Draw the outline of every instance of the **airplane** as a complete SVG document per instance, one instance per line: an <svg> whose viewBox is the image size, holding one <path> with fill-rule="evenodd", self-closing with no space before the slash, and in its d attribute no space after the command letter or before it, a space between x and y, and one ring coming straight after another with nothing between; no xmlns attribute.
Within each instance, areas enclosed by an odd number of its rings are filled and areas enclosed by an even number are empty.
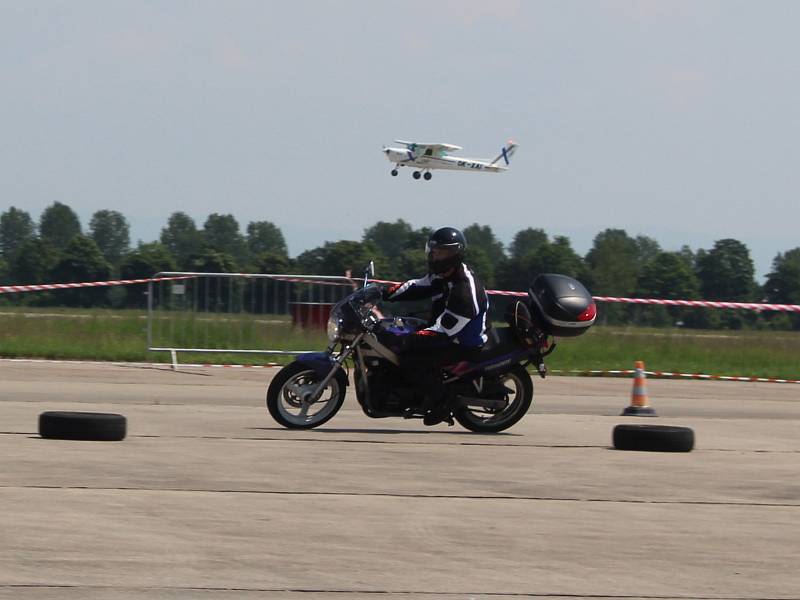
<svg viewBox="0 0 800 600"><path fill-rule="evenodd" d="M508 141L499 154L494 160L457 157L448 153L463 149L458 146L445 143L419 143L400 140L393 140L398 144L402 144L405 148L384 147L383 151L389 161L396 164L391 171L392 176L398 176L398 167L410 166L418 168L411 173L415 180L423 176L425 180L429 180L433 177L431 171L435 169L500 172L508 170L509 160L515 151L518 145L512 141Z"/></svg>

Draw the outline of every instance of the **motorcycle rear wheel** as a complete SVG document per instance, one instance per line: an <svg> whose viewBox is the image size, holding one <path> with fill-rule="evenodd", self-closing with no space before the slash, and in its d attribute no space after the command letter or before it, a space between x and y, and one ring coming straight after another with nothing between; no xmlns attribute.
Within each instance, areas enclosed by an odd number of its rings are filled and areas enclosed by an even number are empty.
<svg viewBox="0 0 800 600"><path fill-rule="evenodd" d="M312 403L304 402L301 394L314 388L323 379L314 370L298 362L293 362L282 369L273 379L268 388L265 404L274 420L284 427L292 429L309 429L319 426L331 419L338 411L344 402L346 391L346 375L340 371L328 383L318 401Z"/></svg>
<svg viewBox="0 0 800 600"><path fill-rule="evenodd" d="M454 417L463 427L474 432L485 433L494 433L502 431L516 424L527 412L532 404L533 394L533 384L529 375L525 368L520 365L514 365L510 370L500 376L500 382L504 385L513 389L513 394L508 395L508 406L498 413L490 413L480 409L467 406L459 407L454 413Z"/></svg>

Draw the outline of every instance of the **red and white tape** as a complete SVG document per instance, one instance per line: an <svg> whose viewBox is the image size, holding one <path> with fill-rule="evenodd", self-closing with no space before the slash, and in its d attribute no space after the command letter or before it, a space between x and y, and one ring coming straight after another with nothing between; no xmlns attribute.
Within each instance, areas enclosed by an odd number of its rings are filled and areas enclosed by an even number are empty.
<svg viewBox="0 0 800 600"><path fill-rule="evenodd" d="M492 295L509 296L524 297L528 296L528 292L521 292L498 290L486 290L486 293Z"/></svg>
<svg viewBox="0 0 800 600"><path fill-rule="evenodd" d="M758 312L765 311L800 312L800 305L790 304L782 304L735 302L695 300L676 300L668 299L636 298L601 296L592 296L596 302L627 303L645 305L656 305L690 307L694 307L753 310ZM497 290L487 290L487 294L506 296L527 296L526 292L516 292Z"/></svg>
<svg viewBox="0 0 800 600"><path fill-rule="evenodd" d="M770 383L777 383L800 384L800 380L746 376L733 376L702 374L692 374L658 371L643 371L647 376L658 378L679 378L701 380ZM632 376L636 374L636 370L630 369L624 370L551 370L550 373L559 373L565 375L612 377L623 376ZM179 367L200 368L272 368L285 366L279 363L269 363L261 365L244 364L182 363Z"/></svg>
<svg viewBox="0 0 800 600"><path fill-rule="evenodd" d="M693 373L687 373L656 371L643 371L648 376L658 378L676 378L700 380L728 381L743 382L774 383L800 384L800 380L758 377L752 376L733 376ZM558 373L567 375L606 377L614 377L635 375L636 371L632 369L626 370L551 370L550 373Z"/></svg>
<svg viewBox="0 0 800 600"><path fill-rule="evenodd" d="M741 302L707 301L703 300L678 300L643 298L634 298L599 296L593 296L596 301L616 303L650 304L657 305L692 307L721 308L732 309L742 309L760 311L767 311L800 312L800 305L788 304L753 303Z"/></svg>
<svg viewBox="0 0 800 600"><path fill-rule="evenodd" d="M643 371L648 377L671 379L675 378L701 380L767 383L800 384L800 380L746 376L732 376L701 374L693 374L658 371ZM62 360L22 358L0 358L0 362L25 363L71 364L104 366L155 367L170 367L170 362L151 363ZM618 370L573 370L551 369L550 374L603 377L625 377L634 375L636 371L632 369ZM180 363L180 368L211 368L234 369L270 369L285 366L280 363L248 364Z"/></svg>
<svg viewBox="0 0 800 600"><path fill-rule="evenodd" d="M5 293L67 289L93 287L104 287L122 285L127 285L169 280L180 280L190 278L194 276L175 276L169 277L138 279L86 282L46 284L40 284L9 286L0 286L0 294Z"/></svg>
<svg viewBox="0 0 800 600"><path fill-rule="evenodd" d="M0 357L0 363L21 363L62 364L71 365L94 366L131 367L154 368L171 368L171 364L167 362L128 362L85 360L57 359L15 358L8 358ZM182 363L178 366L182 368L215 368L270 369L285 366L279 363L251 364L224 364L202 363Z"/></svg>
<svg viewBox="0 0 800 600"><path fill-rule="evenodd" d="M800 313L800 305L792 304L782 304L689 300L656 299L650 298L636 298L601 296L593 296L594 300L600 302L692 307L754 310L758 312L767 311L775 311ZM0 294L9 293L93 287L103 287L195 278L197 275L176 276L142 279L65 283L6 286L0 286ZM356 280L342 281L330 281L314 279L319 276L309 276L309 278L295 277L273 277L277 280L290 282L340 286L352 286ZM487 294L503 296L518 297L528 296L526 292L498 290L487 290ZM383 280L369 280L373 282L393 284L398 282ZM247 278L247 273L241 275Z"/></svg>
<svg viewBox="0 0 800 600"><path fill-rule="evenodd" d="M754 310L759 312L764 311L800 312L800 305L788 304L755 303L696 300L676 300L668 299L636 298L601 296L593 296L594 300L598 302L642 304L643 305L656 305L713 308ZM522 292L499 290L487 290L486 293L491 295L525 297L528 292Z"/></svg>

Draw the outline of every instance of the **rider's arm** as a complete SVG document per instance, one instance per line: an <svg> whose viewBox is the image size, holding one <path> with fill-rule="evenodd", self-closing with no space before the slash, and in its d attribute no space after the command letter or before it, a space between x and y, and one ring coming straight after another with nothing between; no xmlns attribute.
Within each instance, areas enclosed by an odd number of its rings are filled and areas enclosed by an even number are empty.
<svg viewBox="0 0 800 600"><path fill-rule="evenodd" d="M477 313L470 316L466 316L458 313L448 308L446 308L433 324L433 325L420 332L431 332L435 334L444 334L451 338L455 337L458 333L476 317Z"/></svg>
<svg viewBox="0 0 800 600"><path fill-rule="evenodd" d="M429 298L433 296L434 292L432 285L434 276L429 274L422 278L409 280L402 283L393 284L383 289L383 299L390 301L409 301Z"/></svg>
<svg viewBox="0 0 800 600"><path fill-rule="evenodd" d="M469 283L461 283L453 288L448 298L447 304L442 312L431 326L424 330L446 335L451 338L456 336L474 319L481 314L481 303L478 296L483 292L475 286L474 282L470 281Z"/></svg>

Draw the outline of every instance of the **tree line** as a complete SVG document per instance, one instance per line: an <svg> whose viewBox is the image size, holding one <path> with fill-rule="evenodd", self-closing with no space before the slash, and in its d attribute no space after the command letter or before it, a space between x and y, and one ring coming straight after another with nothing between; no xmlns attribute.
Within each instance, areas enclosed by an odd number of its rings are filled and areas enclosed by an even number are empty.
<svg viewBox="0 0 800 600"><path fill-rule="evenodd" d="M361 240L331 241L290 258L282 231L271 221L250 221L243 232L233 214L209 214L201 228L186 212L172 212L156 241L131 244L128 220L118 210L95 211L85 231L76 213L67 205L56 201L45 209L37 222L24 210L12 207L0 214L0 280L5 284L24 284L146 278L159 271L237 272L341 275L348 271L358 274L370 260L374 260L379 278L400 280L419 276L425 272L424 244L432 229L425 227L416 229L402 219L392 222L378 222L365 230ZM655 239L641 235L631 236L623 229L607 229L597 234L589 251L583 257L574 250L569 239L530 227L518 231L507 248L488 225L473 224L462 229L468 241L467 260L490 288L525 290L536 273L555 272L570 275L585 283L594 295L800 304L800 247L776 254L764 286L755 281L754 267L748 247L736 239L717 240L712 248L693 250L686 245L677 251L664 250ZM603 305L601 315L606 323L634 323L659 326L679 324L701 328L751 328L800 329L800 319L788 314L649 306ZM144 300L140 285L127 288L92 288L64 291L57 294L30 294L3 301L76 306L141 306Z"/></svg>

